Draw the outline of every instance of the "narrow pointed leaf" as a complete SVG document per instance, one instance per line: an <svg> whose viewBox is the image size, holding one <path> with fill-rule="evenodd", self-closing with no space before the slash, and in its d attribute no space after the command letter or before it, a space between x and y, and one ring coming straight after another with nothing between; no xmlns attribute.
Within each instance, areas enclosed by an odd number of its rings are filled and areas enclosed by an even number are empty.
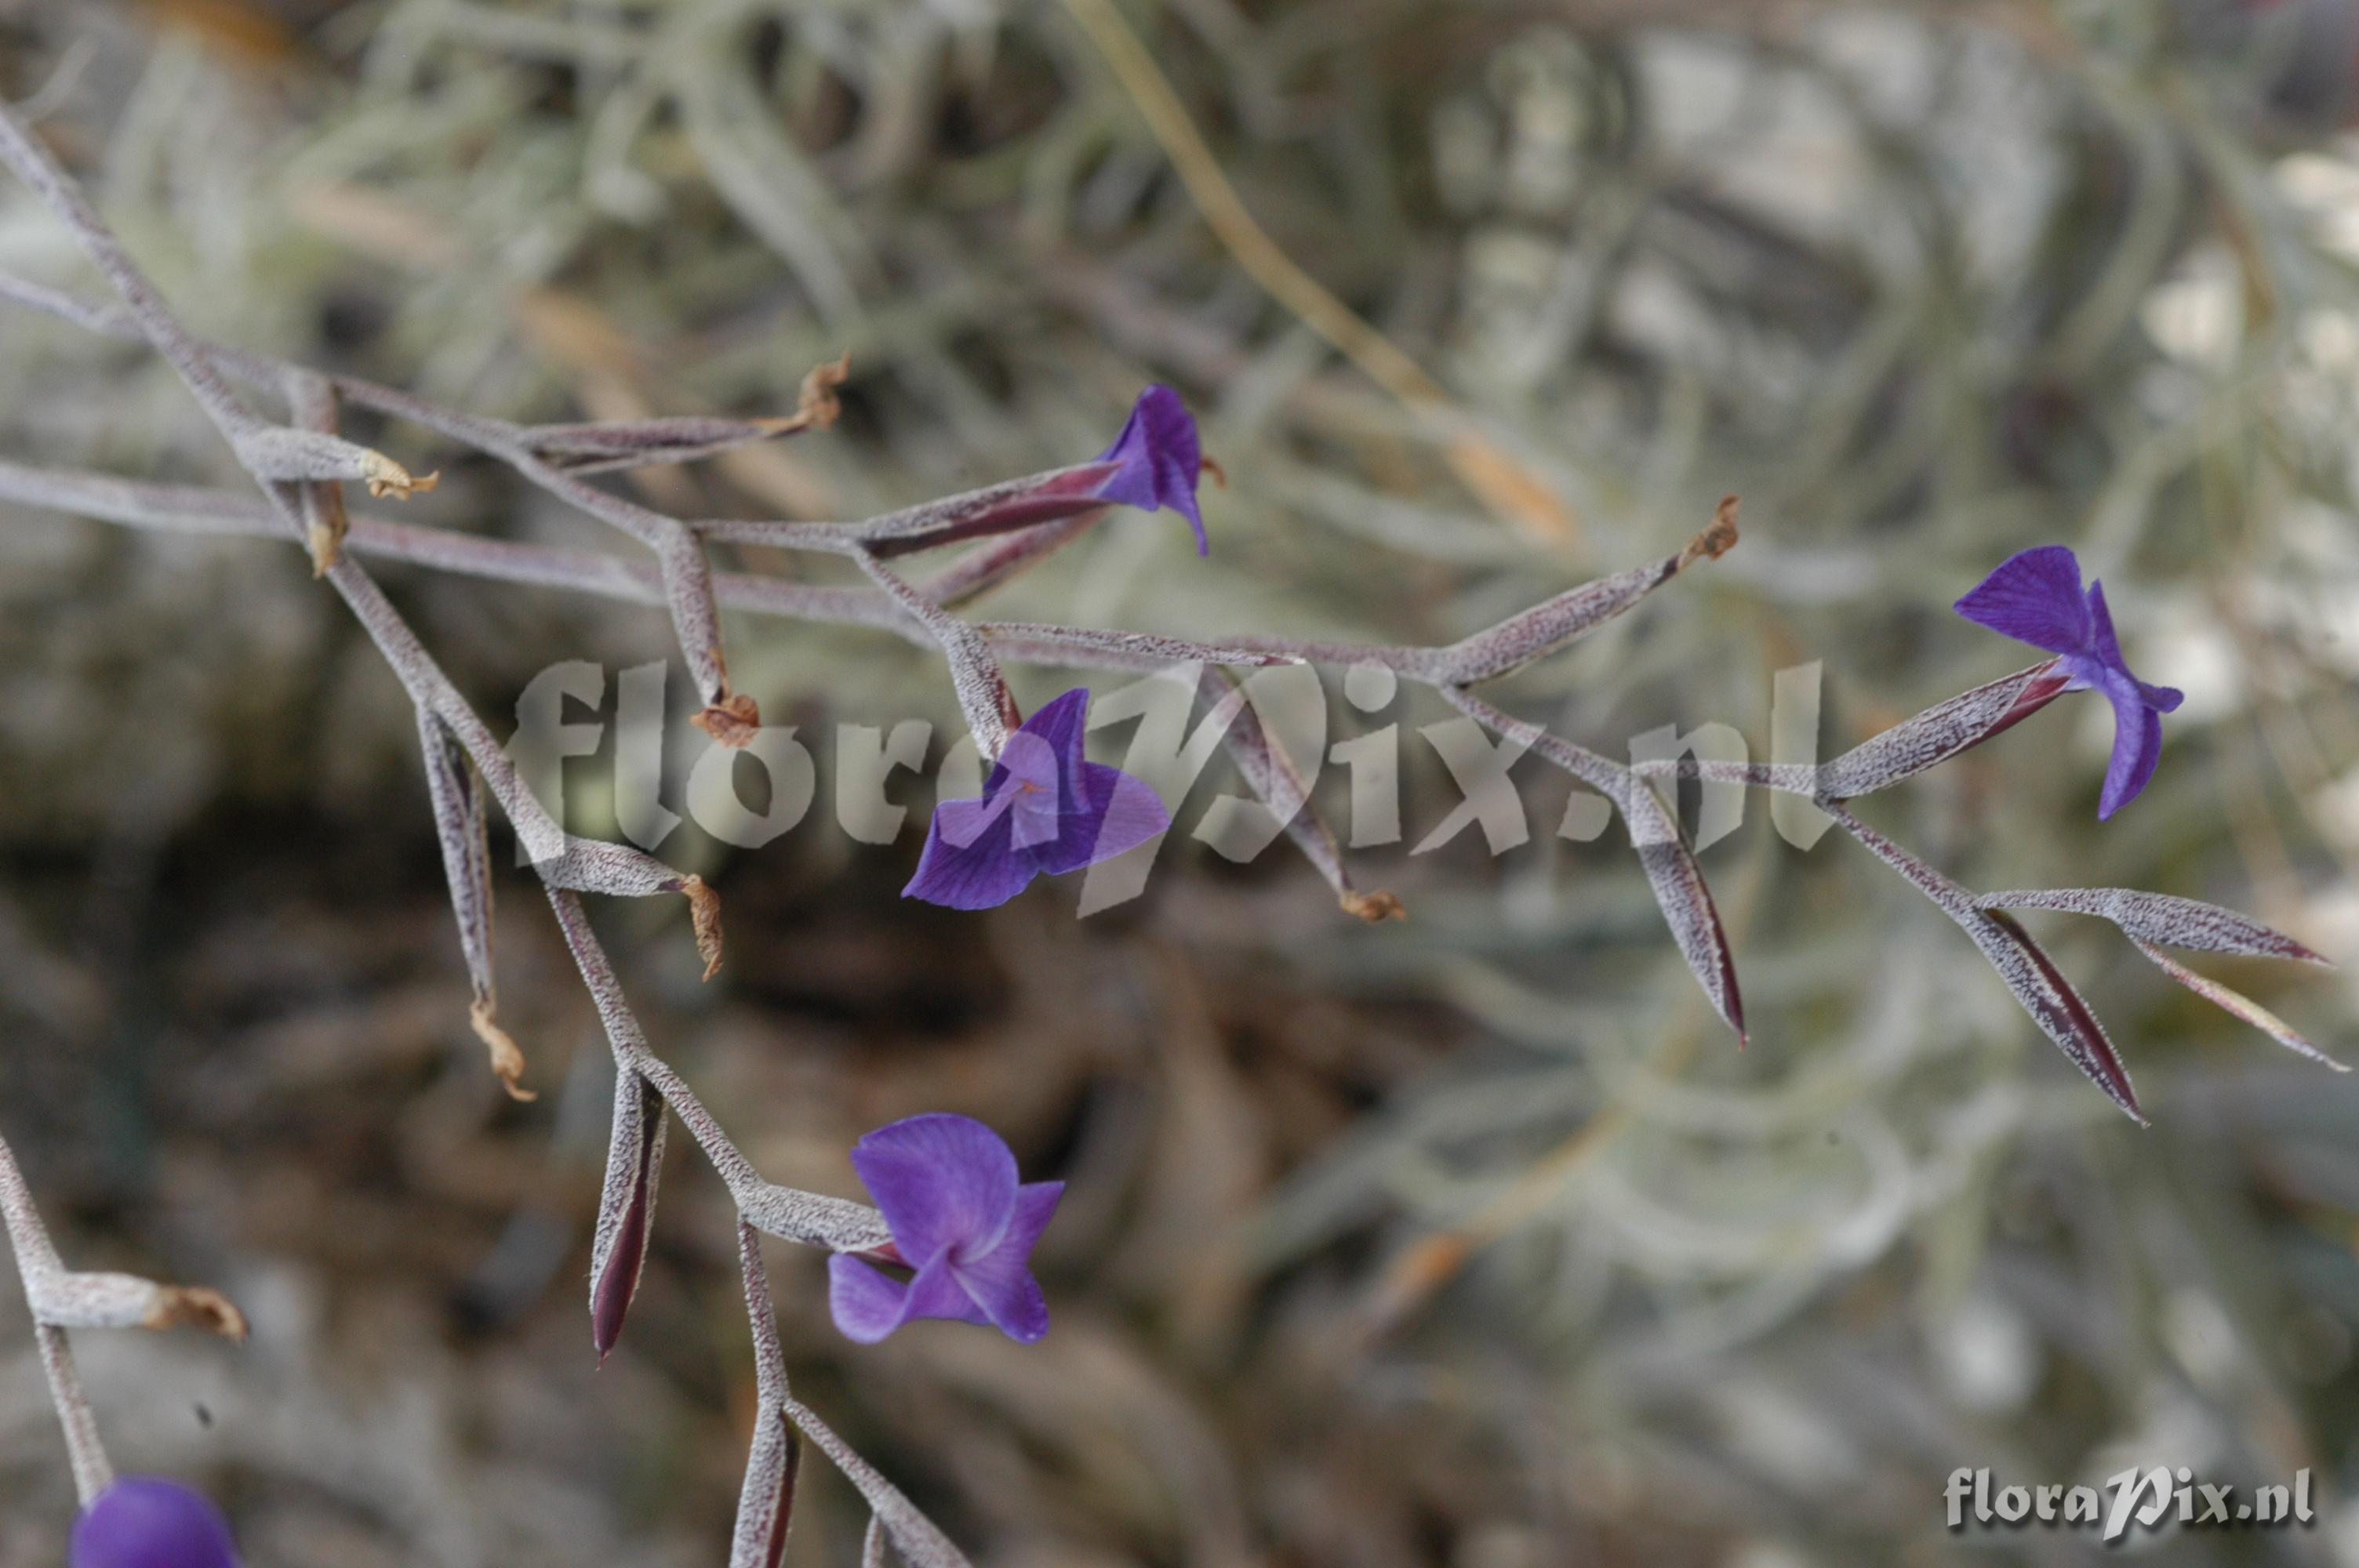
<svg viewBox="0 0 2359 1568"><path fill-rule="evenodd" d="M783 1559L790 1532L802 1450L801 1439L782 1411L766 1406L750 1444L733 1542L731 1568L777 1568Z"/></svg>
<svg viewBox="0 0 2359 1568"><path fill-rule="evenodd" d="M2322 965L2328 961L2308 946L2232 909L2195 900L2131 889L2057 889L2009 891L1981 895L1975 902L1984 909L2040 908L2090 915L2111 921L2136 942L2185 949L2288 959Z"/></svg>
<svg viewBox="0 0 2359 1568"><path fill-rule="evenodd" d="M488 1052L491 1067L511 1098L528 1102L537 1096L520 1086L527 1060L512 1036L498 1023L492 926L493 896L486 828L486 792L456 740L439 718L421 706L416 711L429 794L453 913L471 983L470 1023Z"/></svg>
<svg viewBox="0 0 2359 1568"><path fill-rule="evenodd" d="M1681 829L1649 784L1631 777L1624 795L1624 806L1643 870L1681 954L1715 1010L1744 1043L1748 1038L1733 955L1707 884Z"/></svg>
<svg viewBox="0 0 2359 1568"><path fill-rule="evenodd" d="M2061 1050L2126 1113L2144 1123L2126 1069L2098 1020L2047 955L2010 914L1982 911L1982 920L1997 934L1997 941L1976 941L2021 1002Z"/></svg>
<svg viewBox="0 0 2359 1568"><path fill-rule="evenodd" d="M573 473L592 473L654 463L688 462L747 444L832 426L841 414L836 390L850 376L849 354L814 367L803 379L797 414L745 419L704 416L666 416L581 424L537 426L520 433L525 444L545 461Z"/></svg>
<svg viewBox="0 0 2359 1568"><path fill-rule="evenodd" d="M1229 722L1221 731L1223 744L1247 785L1284 826L1284 830L1335 892L1341 908L1371 924L1406 916L1400 899L1387 892L1363 892L1354 886L1345 864L1340 842L1310 797L1310 785L1285 748L1272 743L1251 703L1245 700L1234 679L1219 670L1207 670L1201 694L1223 693L1213 708L1216 724L1223 708L1229 710Z"/></svg>
<svg viewBox="0 0 2359 1568"><path fill-rule="evenodd" d="M2066 1056L2126 1114L2144 1124L2125 1067L2099 1022L2049 957L2010 915L1978 908L1973 896L1928 864L1875 831L1844 808L1831 805L1830 815L1864 847L1893 868L1952 919L1977 946L2023 1007Z"/></svg>
<svg viewBox="0 0 2359 1568"><path fill-rule="evenodd" d="M973 1568L972 1562L908 1498L869 1465L808 1407L788 1397L783 1402L787 1414L809 1439L830 1457L870 1507L908 1568Z"/></svg>
<svg viewBox="0 0 2359 1568"><path fill-rule="evenodd" d="M1437 692L1469 717L1605 795L1624 815L1653 892L1684 957L1720 1016L1745 1040L1742 1002L1732 954L1710 892L1679 826L1652 789L1627 767L1528 721L1516 718L1456 687L1444 685Z"/></svg>
<svg viewBox="0 0 2359 1568"><path fill-rule="evenodd" d="M1286 654L1223 646L1151 633L1016 622L983 622L974 629L986 639L1017 641L1053 639L1071 650L1155 664L1202 663L1207 665L1265 667L1302 664L1307 661Z"/></svg>
<svg viewBox="0 0 2359 1568"><path fill-rule="evenodd" d="M1021 477L855 523L785 523L710 520L694 525L702 538L840 552L854 546L883 559L972 539L1032 528L1105 508L1098 492L1120 469L1114 462L1090 462Z"/></svg>
<svg viewBox="0 0 2359 1568"><path fill-rule="evenodd" d="M946 608L955 608L1032 566L1080 536L1100 520L1110 508L1100 506L1010 535L968 552L945 570L922 584L927 595Z"/></svg>
<svg viewBox="0 0 2359 1568"><path fill-rule="evenodd" d="M755 1358L756 1390L761 1408L751 1440L733 1541L731 1568L777 1568L788 1539L801 1456L801 1440L781 1406L788 1392L787 1367L772 1293L756 1227L741 1217L737 1229L742 1281Z"/></svg>
<svg viewBox="0 0 2359 1568"><path fill-rule="evenodd" d="M617 1080L607 1169L592 1244L591 1296L594 1346L602 1362L615 1346L639 1281L651 1227L660 1173L666 1123L662 1097L642 1078L632 1074Z"/></svg>
<svg viewBox="0 0 2359 1568"><path fill-rule="evenodd" d="M1959 695L1911 717L1824 765L1819 775L1820 793L1831 799L1848 799L1890 787L2011 728L2060 695L2070 679L2056 660L2050 660Z"/></svg>
<svg viewBox="0 0 2359 1568"><path fill-rule="evenodd" d="M1720 504L1712 524L1679 554L1577 587L1444 648L1433 650L1430 675L1455 685L1473 685L1503 676L1565 646L1632 607L1698 558L1716 558L1736 543L1737 497L1728 496Z"/></svg>
<svg viewBox="0 0 2359 1568"><path fill-rule="evenodd" d="M2351 1071L2347 1065L2320 1049L2269 1011L2236 990L2190 969L2167 955L2155 944L2133 935L2133 942L2144 955L2178 983L2272 1037L2286 1047L2340 1072Z"/></svg>

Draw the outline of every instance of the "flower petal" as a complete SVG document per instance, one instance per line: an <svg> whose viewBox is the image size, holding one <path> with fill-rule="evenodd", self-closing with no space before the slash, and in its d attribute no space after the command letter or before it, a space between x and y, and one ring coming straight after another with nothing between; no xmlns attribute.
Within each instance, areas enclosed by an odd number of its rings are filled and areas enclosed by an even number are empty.
<svg viewBox="0 0 2359 1568"><path fill-rule="evenodd" d="M2104 688L2115 712L2116 734L2100 800L2099 819L2106 819L2140 792L2151 777L2158 762L2161 740L2159 714L2141 699L2136 680L2125 673L2114 675Z"/></svg>
<svg viewBox="0 0 2359 1568"><path fill-rule="evenodd" d="M1014 1211L999 1248L1014 1248L1027 1257L1059 1206L1066 1184L1061 1181L1026 1184L1017 1188Z"/></svg>
<svg viewBox="0 0 2359 1568"><path fill-rule="evenodd" d="M1010 737L993 773L989 792L996 804L1004 793L1015 819L1012 841L1017 849L1030 849L1058 838L1060 818L1082 798L1087 687L1071 689L1038 710Z"/></svg>
<svg viewBox="0 0 2359 1568"><path fill-rule="evenodd" d="M952 1247L965 1255L979 1255L997 1244L1014 1214L1017 1180L1016 1162L1005 1141L987 1126L966 1116L935 1113L903 1119L864 1135L851 1149L851 1162L875 1199L904 1258L930 1260Z"/></svg>
<svg viewBox="0 0 2359 1568"><path fill-rule="evenodd" d="M1971 621L2052 653L2072 652L2088 646L2093 630L2090 604L2082 593L2080 569L2075 555L2068 546L2048 546L2018 552L1992 571L1977 587L1956 601L1954 609Z"/></svg>
<svg viewBox="0 0 2359 1568"><path fill-rule="evenodd" d="M1121 467L1096 491L1099 498L1154 511L1169 505L1190 520L1201 555L1209 553L1209 543L1197 499L1197 486L1202 467L1200 440L1195 425L1177 393L1166 385L1150 385L1140 395L1120 435L1097 460L1117 462Z"/></svg>
<svg viewBox="0 0 2359 1568"><path fill-rule="evenodd" d="M2165 713L2175 710L2183 700L2183 693L2175 688L2151 686L2137 679L2128 668L2119 645L2101 582L2092 582L2087 598L2093 622L2092 645L2097 656L2107 667L2131 682L2145 705Z"/></svg>
<svg viewBox="0 0 2359 1568"><path fill-rule="evenodd" d="M1149 840L1170 828L1170 816L1154 788L1114 767L1084 762L1077 801L1061 816L1056 840L1040 846L1035 853L1040 869L1049 874L1060 874L1112 858Z"/></svg>
<svg viewBox="0 0 2359 1568"><path fill-rule="evenodd" d="M1089 688L1076 687L1039 708L1019 726L1019 732L1037 738L1048 747L1048 754L1062 760L1082 755Z"/></svg>
<svg viewBox="0 0 2359 1568"><path fill-rule="evenodd" d="M127 1476L108 1487L77 1518L71 1535L71 1568L237 1568L238 1560L225 1519L209 1498L179 1483L157 1477Z"/></svg>
<svg viewBox="0 0 2359 1568"><path fill-rule="evenodd" d="M990 1323L1021 1344L1036 1343L1048 1330L1048 1310L1045 1295L1027 1266L1029 1254L1062 1197L1063 1182L1027 1184L1017 1190L1014 1215L999 1244L984 1256L952 1264L952 1273L970 1300Z"/></svg>
<svg viewBox="0 0 2359 1568"><path fill-rule="evenodd" d="M1020 1344L1033 1344L1045 1336L1049 1325L1049 1313L1044 1292L1027 1266L1027 1261L1006 1248L976 1261L953 1265L951 1271L965 1293L990 1324Z"/></svg>
<svg viewBox="0 0 2359 1568"><path fill-rule="evenodd" d="M831 1315L840 1330L856 1343L874 1344L881 1341L908 1320L908 1285L847 1254L835 1254L829 1259Z"/></svg>
<svg viewBox="0 0 2359 1568"><path fill-rule="evenodd" d="M907 1323L920 1319L945 1319L984 1325L991 1321L956 1278L943 1255L905 1283L854 1257L840 1253L830 1258L830 1312L839 1329L857 1344L877 1344Z"/></svg>
<svg viewBox="0 0 2359 1568"><path fill-rule="evenodd" d="M995 813L982 800L954 800L938 804L916 872L901 894L961 910L979 910L1003 904L1021 892L1038 871L1033 851L1015 848L1008 810L1003 806Z"/></svg>

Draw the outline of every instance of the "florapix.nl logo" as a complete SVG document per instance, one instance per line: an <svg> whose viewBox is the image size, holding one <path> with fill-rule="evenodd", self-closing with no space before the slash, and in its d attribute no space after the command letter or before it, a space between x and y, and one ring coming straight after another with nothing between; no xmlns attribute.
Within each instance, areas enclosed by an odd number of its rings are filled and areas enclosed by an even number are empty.
<svg viewBox="0 0 2359 1568"><path fill-rule="evenodd" d="M1092 732L1132 726L1119 765L1177 812L1239 725L1247 723L1288 762L1256 796L1214 790L1185 829L1230 861L1248 863L1275 843L1324 779L1340 773L1343 838L1354 850L1408 839L1405 771L1419 748L1439 764L1455 793L1408 850L1423 856L1474 831L1493 857L1531 842L1535 817L1510 775L1532 745L1528 736L1492 733L1464 716L1407 728L1384 717L1399 697L1398 676L1382 665L1354 665L1342 674L1340 703L1310 665L1280 665L1253 671L1209 700L1203 665L1180 663L1093 697L1086 721ZM669 752L682 737L668 725L667 665L657 662L622 669L612 681L599 664L573 660L545 667L521 691L506 753L524 784L549 812L549 825L519 824L519 860L538 862L564 852L568 818L565 763L609 753L612 830L652 853L688 820L723 845L757 849L803 825L821 797L823 752L833 822L856 842L889 846L912 826L907 778L930 773L939 801L982 795L985 771L973 738L961 734L938 749L934 722L911 717L886 725L838 722L825 738L791 724L760 726L735 747L706 741L679 780L668 783ZM1714 719L1687 730L1666 724L1630 736L1625 746L1632 770L1668 784L1683 763L1723 773L1699 781L1692 846L1701 849L1739 829L1751 792L1727 774L1750 764L1751 748L1736 727ZM1775 672L1771 684L1771 763L1784 770L1816 766L1822 666L1815 662ZM1091 867L1079 903L1085 915L1139 896L1161 841ZM1615 813L1603 796L1576 788L1549 829L1559 838L1587 842L1604 836ZM1768 812L1777 833L1799 849L1813 846L1830 824L1805 796L1774 792ZM1668 814L1631 818L1634 844L1676 831Z"/></svg>
<svg viewBox="0 0 2359 1568"><path fill-rule="evenodd" d="M1989 1468L1958 1468L1950 1474L1945 1487L1946 1523L1950 1530L2038 1528L2095 1530L2104 1543L2120 1542L2134 1530L2308 1527L2314 1519L2310 1469L2298 1469L2289 1482L2242 1489L2232 1484L2201 1481L2189 1466L2125 1467L2099 1484L1995 1485Z"/></svg>

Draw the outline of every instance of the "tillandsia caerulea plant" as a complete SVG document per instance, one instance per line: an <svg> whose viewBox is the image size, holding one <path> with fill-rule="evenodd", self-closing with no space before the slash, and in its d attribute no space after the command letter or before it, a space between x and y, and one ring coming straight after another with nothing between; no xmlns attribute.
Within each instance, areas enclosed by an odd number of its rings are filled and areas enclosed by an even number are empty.
<svg viewBox="0 0 2359 1568"><path fill-rule="evenodd" d="M469 1015L504 1083L519 1095L526 1056L496 1022L486 816L496 802L526 847L609 1039L616 1072L610 1150L590 1260L592 1341L602 1357L618 1344L649 1242L668 1123L686 1129L732 1194L756 1376L756 1410L733 1540L731 1568L776 1568L786 1542L803 1438L833 1459L872 1509L872 1530L917 1568L963 1566L963 1553L790 1392L760 1243L763 1234L828 1250L835 1319L853 1338L877 1340L918 1316L959 1318L1038 1339L1048 1315L1027 1256L1056 1202L1055 1184L1023 1184L996 1135L960 1117L923 1117L871 1133L853 1155L879 1207L767 1183L640 1029L580 897L682 895L710 977L721 960L718 897L701 880L627 846L570 836L527 790L499 744L355 555L664 606L706 706L696 720L726 746L750 742L759 713L727 679L719 608L866 628L938 650L989 776L983 796L939 811L909 892L969 908L1001 903L1040 872L1074 868L1162 831L1166 817L1141 784L1081 756L1085 689L1021 719L1000 661L1132 673L1196 665L1237 769L1350 913L1373 921L1399 914L1398 900L1357 887L1303 780L1210 667L1307 662L1389 668L1599 792L1619 811L1679 950L1723 1020L1745 1031L1735 964L1703 875L1658 783L1686 775L1806 795L1959 925L2049 1037L2128 1115L2140 1117L2125 1068L2091 1011L2008 910L2040 907L2110 919L2171 977L2308 1054L2321 1054L2277 1018L2163 954L2162 946L2315 960L2309 948L2226 908L2131 889L2062 889L1973 894L1860 820L1847 802L1891 787L1996 736L2077 686L2104 691L2123 720L2103 810L2117 810L2153 771L2155 718L2176 696L2137 682L2123 664L2099 591L2082 599L2069 554L2006 565L1960 607L2052 656L1924 710L1822 766L1681 761L1629 767L1493 706L1472 689L1567 646L1737 540L1734 497L1680 550L1567 591L1440 646L1357 645L1269 636L1206 643L1143 633L965 620L958 608L1081 536L1115 505L1180 511L1205 544L1194 479L1207 465L1177 394L1150 387L1099 458L850 524L674 518L588 481L603 471L691 459L829 424L843 362L815 369L795 416L524 426L451 410L359 377L325 374L199 340L179 319L45 147L0 108L0 159L36 190L115 290L117 306L94 305L38 283L0 274L0 298L147 344L170 363L255 483L246 493L0 462L0 497L141 527L263 535L297 545L372 637L414 706L471 993ZM354 404L488 457L648 551L647 561L352 516L342 486L399 498L427 487L405 467L336 433L343 406ZM114 1481L66 1344L69 1329L192 1323L241 1333L235 1309L212 1292L64 1270L1 1142L0 1196L83 1505L93 1512ZM712 569L708 546L730 539L845 557L871 581L852 590ZM897 558L970 540L975 547L930 579L905 579ZM283 422L247 405L255 391L285 409ZM863 1260L912 1268L905 1284Z"/></svg>

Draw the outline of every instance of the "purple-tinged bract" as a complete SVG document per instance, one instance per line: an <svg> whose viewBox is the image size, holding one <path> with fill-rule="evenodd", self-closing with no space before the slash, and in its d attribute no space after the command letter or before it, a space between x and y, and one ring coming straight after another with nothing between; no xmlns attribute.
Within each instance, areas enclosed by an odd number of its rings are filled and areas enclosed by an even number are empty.
<svg viewBox="0 0 2359 1568"><path fill-rule="evenodd" d="M1193 529L1201 555L1209 554L1209 541L1196 494L1203 463L1196 425L1175 391L1160 384L1148 386L1138 397L1129 417L1114 442L1095 460L1119 464L1116 472L1098 486L1099 498L1151 511L1169 506L1185 515Z"/></svg>
<svg viewBox="0 0 2359 1568"><path fill-rule="evenodd" d="M1966 618L2058 655L2071 679L2068 688L2102 691L2114 708L2117 730L2100 801L2099 818L2107 818L2138 794L2156 770L2161 743L2159 715L2174 710L2183 699L2180 690L2144 684L2128 669L2116 639L2101 583L2092 582L2083 593L2078 559L2069 546L2049 546L2018 552L2002 564L1954 606Z"/></svg>
<svg viewBox="0 0 2359 1568"><path fill-rule="evenodd" d="M954 1114L927 1114L894 1122L865 1135L852 1148L851 1160L892 1231L894 1249L916 1271L905 1283L853 1257L840 1254L830 1259L832 1315L842 1333L863 1345L879 1342L912 1318L941 1318L995 1326L1021 1344L1036 1343L1048 1330L1045 1295L1027 1268L1028 1256L1061 1197L1063 1183L1019 1184L1015 1155L995 1131L977 1120Z"/></svg>
<svg viewBox="0 0 2359 1568"><path fill-rule="evenodd" d="M190 1488L167 1479L134 1476L122 1478L103 1491L79 1516L71 1533L71 1568L238 1568L238 1559L225 1519L211 1501Z"/></svg>
<svg viewBox="0 0 2359 1568"><path fill-rule="evenodd" d="M1074 688L1042 707L1010 737L986 782L982 798L942 801L935 811L918 869L902 894L954 908L971 910L997 906L1014 897L1038 874L1063 874L1119 854L1169 829L1169 816L1154 789L1118 769L1087 762L1083 752L1087 688Z"/></svg>

